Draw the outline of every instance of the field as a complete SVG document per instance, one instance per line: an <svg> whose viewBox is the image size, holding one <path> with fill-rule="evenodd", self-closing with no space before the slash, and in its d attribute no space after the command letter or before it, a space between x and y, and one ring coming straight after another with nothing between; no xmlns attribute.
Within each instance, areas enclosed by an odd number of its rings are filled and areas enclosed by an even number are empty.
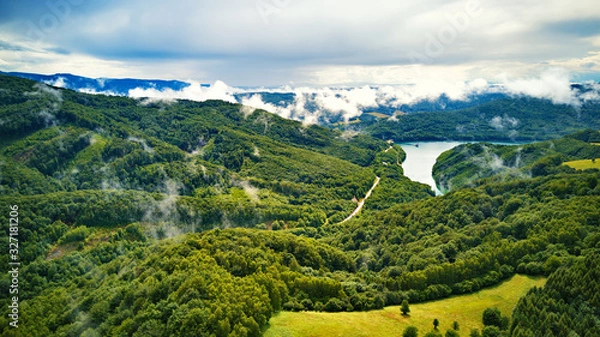
<svg viewBox="0 0 600 337"><path fill-rule="evenodd" d="M372 112L371 112L366 113L377 118L382 119L386 119L390 117L390 115L382 114L384 113Z"/></svg>
<svg viewBox="0 0 600 337"><path fill-rule="evenodd" d="M405 317L400 313L399 306L392 306L379 310L367 312L335 313L305 312L281 312L272 317L270 321L270 328L265 332L265 337L332 337L336 336L353 337L401 336L404 329L411 324L419 329L419 336L433 328L432 322L436 317L440 322L439 330L443 333L450 328L453 321L457 321L460 325L460 334L466 336L472 328L482 329L481 319L482 313L486 308L496 306L502 311L503 315L510 315L519 298L525 295L530 288L544 285L545 279L517 275L495 287L485 289L473 294L457 296L443 300L411 305L411 311L410 316Z"/></svg>
<svg viewBox="0 0 600 337"><path fill-rule="evenodd" d="M570 167L579 170L593 169L592 168L600 169L600 160L594 160L596 161L588 160L579 160L575 161L565 162L564 165L566 165Z"/></svg>

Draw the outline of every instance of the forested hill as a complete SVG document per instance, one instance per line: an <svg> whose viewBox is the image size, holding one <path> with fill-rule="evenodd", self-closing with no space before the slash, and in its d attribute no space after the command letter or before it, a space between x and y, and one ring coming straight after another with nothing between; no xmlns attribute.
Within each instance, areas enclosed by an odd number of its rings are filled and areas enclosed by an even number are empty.
<svg viewBox="0 0 600 337"><path fill-rule="evenodd" d="M452 111L440 111L399 114L392 118L367 122L366 118L362 125L368 133L379 139L390 139L398 142L409 141L459 140L498 141L536 141L554 139L588 128L596 129L600 128L600 101L585 101L580 106L561 104L555 104L548 100L526 97L507 97L469 108Z"/></svg>
<svg viewBox="0 0 600 337"><path fill-rule="evenodd" d="M571 170L562 163L574 160L593 160L600 157L600 131L588 130L572 134L560 139L536 143L517 145L498 145L482 143L468 144L463 144L440 155L433 169L433 176L439 188L445 192L466 186L473 186L479 183L478 180L492 177L496 181L509 179L515 177L526 178Z"/></svg>
<svg viewBox="0 0 600 337"><path fill-rule="evenodd" d="M429 187L404 178L401 165L405 155L399 147L365 135L349 134L287 120L265 112L223 102L155 101L77 93L7 76L0 76L0 220L4 224L19 223L0 233L0 250L8 252L9 233L17 233L19 270L18 283L18 329L11 327L12 316L0 315L0 336L262 336L272 315L280 310L353 311L375 309L408 301L414 303L477 291L518 273L548 276L579 264L600 249L600 173L596 170L545 170L535 177L489 178L473 188L460 189L434 199ZM585 323L598 328L598 305L594 297L562 306L560 310L586 306ZM543 319L548 296L568 296L566 292L555 293L565 282L552 282L555 286L535 299ZM381 179L359 215L342 223L372 186L377 176ZM530 324L520 316L504 329L527 335ZM8 290L15 277L4 271L0 277L0 287ZM2 296L0 307L7 308L16 300ZM9 254L2 254L1 264L8 266ZM568 329L580 329L579 325L563 324Z"/></svg>
<svg viewBox="0 0 600 337"><path fill-rule="evenodd" d="M172 203L180 217L189 218L187 222L203 229L223 224L246 227L261 223L283 222L289 229L299 224L315 226L344 219L355 206L351 199L364 195L376 178L376 155L389 147L386 143L363 135L349 135L317 126L306 126L263 111L223 102L161 101L138 100L122 97L84 94L52 87L19 78L0 76L0 131L3 135L0 153L2 160L1 191L2 195L31 195L32 206L38 207L35 200L61 199L65 201L97 197L116 191L131 191L130 206L137 209L151 200L159 205L168 196L183 196ZM404 180L408 192L396 200L405 200L429 196L424 186ZM144 219L133 214L148 215L146 211L130 212L126 221L117 216L102 217L104 225L124 224L128 221ZM401 162L404 154L399 147L387 155L395 154L393 159ZM71 223L78 221L77 217L67 220ZM106 206L116 199L109 197Z"/></svg>

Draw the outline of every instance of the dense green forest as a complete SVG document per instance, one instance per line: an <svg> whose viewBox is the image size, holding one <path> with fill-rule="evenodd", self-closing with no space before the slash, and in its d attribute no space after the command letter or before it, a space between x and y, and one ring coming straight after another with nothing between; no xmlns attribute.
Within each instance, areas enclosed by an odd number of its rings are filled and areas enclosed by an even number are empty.
<svg viewBox="0 0 600 337"><path fill-rule="evenodd" d="M433 176L440 190L445 191L467 186L476 186L479 180L493 177L494 181L516 178L532 177L570 171L571 169L560 164L571 160L600 158L600 147L595 144L600 141L600 132L592 130L585 130L556 140L520 145L498 145L482 143L463 144L442 154L438 159L433 169Z"/></svg>
<svg viewBox="0 0 600 337"><path fill-rule="evenodd" d="M342 132L286 120L265 112L223 102L153 101L77 93L0 75L0 202L2 223L8 224L12 206L18 206L19 274L19 329L11 328L7 314L0 317L0 336L261 336L272 315L279 310L356 311L376 309L406 301L414 303L477 291L518 273L550 276L547 287L534 290L521 301L503 335L536 336L539 322L562 322L542 332L548 336L568 336L562 332L598 331L599 308L596 289L581 280L582 298L575 298L568 289L574 278L594 279L597 275L584 269L596 260L600 243L600 171L577 171L561 165L565 160L595 157L597 131L581 132L556 141L531 145L531 153L509 147L479 146L510 164L517 152L522 154L518 175L484 170L480 167L459 165L468 157L462 148L444 156L438 169L453 179L451 173L473 170L480 180L453 184L450 194L434 198L429 187L406 179L401 165L406 156L401 148L363 134L348 137ZM381 179L359 215L344 222L377 179ZM12 281L10 273L1 274L0 287L9 289ZM8 230L2 232L0 250L8 251ZM6 309L13 300L2 296L0 305ZM8 254L2 254L2 264L8 267ZM480 155L473 147L471 157Z"/></svg>
<svg viewBox="0 0 600 337"><path fill-rule="evenodd" d="M543 289L535 288L522 298L513 313L513 321L510 329L511 335L516 337L551 336L579 336L588 337L600 335L600 326L598 319L600 304L600 287L598 281L600 277L600 267L598 263L600 256L597 250L591 251L567 266L562 267L550 276L546 285Z"/></svg>
<svg viewBox="0 0 600 337"><path fill-rule="evenodd" d="M593 101L587 101L580 106L564 105L556 105L548 100L526 97L514 97L501 99L464 109L452 111L441 111L398 114L393 118L375 121L371 117L358 125L370 134L379 139L390 139L397 142L458 140L471 141L507 141L505 142L547 140L561 137L587 128L600 129L600 103Z"/></svg>

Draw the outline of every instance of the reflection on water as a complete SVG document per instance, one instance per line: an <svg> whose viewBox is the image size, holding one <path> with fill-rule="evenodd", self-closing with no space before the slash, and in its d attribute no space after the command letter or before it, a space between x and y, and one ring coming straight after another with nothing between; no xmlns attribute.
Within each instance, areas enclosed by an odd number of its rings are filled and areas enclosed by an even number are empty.
<svg viewBox="0 0 600 337"><path fill-rule="evenodd" d="M417 181L431 186L437 196L443 194L438 190L432 175L432 170L437 158L444 152L464 143L465 142L420 142L418 143L399 143L407 155L406 159L402 165L404 170L404 174L413 181Z"/></svg>

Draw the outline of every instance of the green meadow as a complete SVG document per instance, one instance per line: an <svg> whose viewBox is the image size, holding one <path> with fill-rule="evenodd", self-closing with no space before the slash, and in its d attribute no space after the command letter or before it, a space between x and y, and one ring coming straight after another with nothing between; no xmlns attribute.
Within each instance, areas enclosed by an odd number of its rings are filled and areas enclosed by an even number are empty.
<svg viewBox="0 0 600 337"><path fill-rule="evenodd" d="M564 164L572 168L579 170L594 169L592 168L600 169L600 160L577 160L575 161L565 162Z"/></svg>
<svg viewBox="0 0 600 337"><path fill-rule="evenodd" d="M519 275L515 276L497 286L485 289L472 294L457 296L442 300L410 305L410 315L402 316L399 306L392 306L379 310L364 312L330 313L318 312L280 312L271 318L269 329L265 332L265 337L327 337L343 336L348 337L363 337L400 336L406 327L412 325L418 327L420 336L433 329L433 321L436 317L440 323L439 329L442 333L449 329L454 321L459 322L461 335L467 336L471 329L483 327L481 322L482 312L489 307L498 307L504 315L510 315L518 300L527 293L529 289L535 286L540 287L545 284L545 279Z"/></svg>

